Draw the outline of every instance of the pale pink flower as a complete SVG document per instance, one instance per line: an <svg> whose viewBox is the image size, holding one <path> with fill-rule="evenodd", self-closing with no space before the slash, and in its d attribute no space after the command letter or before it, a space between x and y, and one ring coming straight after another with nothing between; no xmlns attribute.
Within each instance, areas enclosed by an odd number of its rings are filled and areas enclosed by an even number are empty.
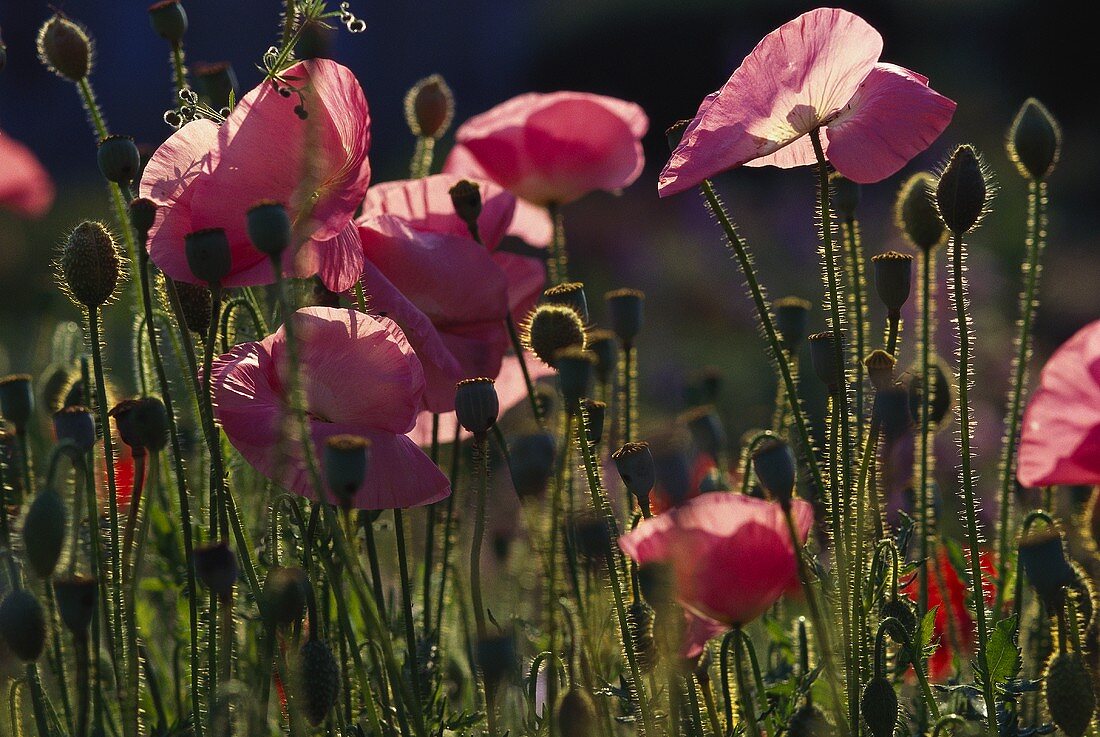
<svg viewBox="0 0 1100 737"><path fill-rule="evenodd" d="M7 209L25 217L38 218L45 214L52 204L55 192L53 182L34 154L26 146L0 131L0 208Z"/></svg>

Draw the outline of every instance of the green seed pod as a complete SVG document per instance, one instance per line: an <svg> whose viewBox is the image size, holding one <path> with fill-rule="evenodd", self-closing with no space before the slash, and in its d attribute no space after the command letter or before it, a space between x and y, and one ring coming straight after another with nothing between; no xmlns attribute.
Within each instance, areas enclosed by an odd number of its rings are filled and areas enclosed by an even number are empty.
<svg viewBox="0 0 1100 737"><path fill-rule="evenodd" d="M572 307L580 317L582 322L587 324L590 318L588 306L583 283L577 282L567 282L552 286L543 292L542 300L543 304L554 304Z"/></svg>
<svg viewBox="0 0 1100 737"><path fill-rule="evenodd" d="M609 385L614 380L618 359L618 348L615 334L609 330L597 329L589 332L587 336L587 347L596 357L596 379L602 385Z"/></svg>
<svg viewBox="0 0 1100 737"><path fill-rule="evenodd" d="M102 175L110 182L128 186L139 174L141 167L141 156L131 136L112 135L105 138L100 142L97 151L97 162Z"/></svg>
<svg viewBox="0 0 1100 737"><path fill-rule="evenodd" d="M643 325L644 311L644 294L641 290L629 289L620 289L606 293L605 298L609 310L612 329L618 337L624 348L631 348Z"/></svg>
<svg viewBox="0 0 1100 737"><path fill-rule="evenodd" d="M207 102L213 108L218 110L229 107L231 99L240 99L237 95L238 83L233 66L228 62L217 62L206 64L196 64L193 69L196 86L201 98ZM301 36L299 36L299 48L301 43Z"/></svg>
<svg viewBox="0 0 1100 737"><path fill-rule="evenodd" d="M864 719L873 737L892 737L898 718L899 713L897 697L892 684L884 677L879 676L871 679L867 684L862 695L860 704Z"/></svg>
<svg viewBox="0 0 1100 737"><path fill-rule="evenodd" d="M347 434L339 434L328 438L323 449L323 468L326 484L335 497L340 506L349 510L353 505L355 497L365 480L369 467L371 442L363 437Z"/></svg>
<svg viewBox="0 0 1100 737"><path fill-rule="evenodd" d="M776 317L775 324L784 347L789 353L796 353L806 335L809 319L809 313L812 306L810 302L804 299L792 296L788 296L775 301L773 305Z"/></svg>
<svg viewBox="0 0 1100 737"><path fill-rule="evenodd" d="M185 282L175 282L175 286L181 305L184 321L188 330L194 333L202 335L208 331L212 315L212 295L208 287L204 285Z"/></svg>
<svg viewBox="0 0 1100 737"><path fill-rule="evenodd" d="M933 194L936 182L935 178L928 172L918 172L909 178L900 188L895 205L895 218L898 226L909 243L916 249L927 252L941 245L946 241L947 231L937 212L933 199Z"/></svg>
<svg viewBox="0 0 1100 737"><path fill-rule="evenodd" d="M296 566L287 567L275 566L269 570L263 586L264 612L271 622L278 626L288 626L301 621L306 609L310 584L304 570Z"/></svg>
<svg viewBox="0 0 1100 737"><path fill-rule="evenodd" d="M454 114L454 95L441 75L434 74L417 82L406 94L404 104L406 121L413 135L438 139L444 135L452 123Z"/></svg>
<svg viewBox="0 0 1100 737"><path fill-rule="evenodd" d="M560 388L566 407L566 411L571 413L575 411L578 403L588 396L592 381L596 359L592 353L577 346L561 349L555 356L555 365L558 370Z"/></svg>
<svg viewBox="0 0 1100 737"><path fill-rule="evenodd" d="M239 574L236 556L224 541L195 548L193 554L196 574L200 581L209 588L223 601L228 601L231 595Z"/></svg>
<svg viewBox="0 0 1100 737"><path fill-rule="evenodd" d="M1096 697L1093 691L1091 676L1080 653L1070 651L1055 654L1048 663L1044 676L1044 687L1045 699L1052 721L1069 737L1083 737L1091 721L1096 705Z"/></svg>
<svg viewBox="0 0 1100 737"><path fill-rule="evenodd" d="M188 19L185 10L178 0L162 0L151 5L148 10L151 25L156 34L174 45L178 45L182 40L188 28Z"/></svg>
<svg viewBox="0 0 1100 737"><path fill-rule="evenodd" d="M576 311L569 307L543 304L537 307L527 321L524 332L524 339L527 347L546 365L553 367L556 354L562 349L573 346L586 347L584 324Z"/></svg>
<svg viewBox="0 0 1100 737"><path fill-rule="evenodd" d="M225 230L221 228L208 228L185 235L185 252L188 265L193 275L200 281L210 285L219 285L221 281L231 270L232 264L230 246Z"/></svg>
<svg viewBox="0 0 1100 737"><path fill-rule="evenodd" d="M546 491L553 472L556 455L556 443L553 436L546 432L538 432L533 434L521 436L510 443L510 473L517 494L521 499L540 496Z"/></svg>
<svg viewBox="0 0 1100 737"><path fill-rule="evenodd" d="M34 413L35 403L32 382L32 377L28 374L14 374L0 379L0 414L16 428L16 432L22 434Z"/></svg>
<svg viewBox="0 0 1100 737"><path fill-rule="evenodd" d="M319 726L336 704L340 691L340 668L330 648L319 639L311 639L302 646L299 654L298 671L298 688L301 707L311 725L315 727Z"/></svg>
<svg viewBox="0 0 1100 737"><path fill-rule="evenodd" d="M58 609L62 621L68 630L76 637L86 637L91 624L98 600L98 583L95 578L79 576L55 579L54 586Z"/></svg>
<svg viewBox="0 0 1100 737"><path fill-rule="evenodd" d="M25 517L22 533L26 555L31 568L41 578L47 578L52 575L60 558L63 549L68 515L65 503L58 492L51 488L45 488L31 502Z"/></svg>
<svg viewBox="0 0 1100 737"><path fill-rule="evenodd" d="M256 249L272 258L277 258L291 245L292 233L292 224L285 206L277 202L260 202L247 211L247 227L249 238Z"/></svg>
<svg viewBox="0 0 1100 737"><path fill-rule="evenodd" d="M473 234L477 232L478 222L482 209L482 199L479 184L463 178L449 189L449 193L454 210L458 216L468 227Z"/></svg>
<svg viewBox="0 0 1100 737"><path fill-rule="evenodd" d="M90 71L93 53L92 41L82 26L57 11L39 30L37 37L37 49L40 60L50 71L74 83L84 80Z"/></svg>
<svg viewBox="0 0 1100 737"><path fill-rule="evenodd" d="M901 308L909 298L911 290L913 256L893 251L889 251L884 253L873 256L872 261L876 291L880 299L887 308L891 316L897 316L900 312Z"/></svg>
<svg viewBox="0 0 1100 737"><path fill-rule="evenodd" d="M986 174L975 150L972 146L965 144L957 147L940 175L936 188L936 207L943 222L953 234L965 234L975 227L986 209L989 193Z"/></svg>
<svg viewBox="0 0 1100 737"><path fill-rule="evenodd" d="M597 733L597 716L594 704L588 693L574 686L565 694L558 705L555 717L561 737L590 737Z"/></svg>
<svg viewBox="0 0 1100 737"><path fill-rule="evenodd" d="M42 606L32 593L25 589L21 589L9 592L0 603L0 636L13 654L23 661L30 662L37 660L44 648L46 637L46 620Z"/></svg>
<svg viewBox="0 0 1100 737"><path fill-rule="evenodd" d="M794 713L788 726L788 737L835 737L835 728L828 720L824 712L817 705L807 702Z"/></svg>
<svg viewBox="0 0 1100 737"><path fill-rule="evenodd" d="M155 202L147 198L136 198L130 202L129 208L130 218L135 229L138 233L141 241L140 245L144 245L149 233L155 222L158 206Z"/></svg>
<svg viewBox="0 0 1100 737"><path fill-rule="evenodd" d="M897 625L888 625L888 631L891 638L897 642L912 643L916 635L918 623L915 606L908 598L899 598L888 599L880 609L879 616L880 620L884 621L892 618L897 621Z"/></svg>
<svg viewBox="0 0 1100 737"><path fill-rule="evenodd" d="M458 382L456 386L455 409L458 422L463 428L477 436L484 436L496 423L499 413L499 401L494 382L491 378L480 377L468 379Z"/></svg>
<svg viewBox="0 0 1100 737"><path fill-rule="evenodd" d="M117 246L113 237L104 224L92 221L84 221L72 231L62 249L59 261L60 273L65 287L69 295L77 304L92 308L100 307L110 300L120 277L121 264Z"/></svg>
<svg viewBox="0 0 1100 737"><path fill-rule="evenodd" d="M1022 176L1037 181L1045 180L1053 170L1059 159L1062 135L1060 126L1045 106L1035 98L1029 98L1023 104L1017 113L1008 132L1006 147L1009 158L1013 161Z"/></svg>
<svg viewBox="0 0 1100 737"><path fill-rule="evenodd" d="M785 507L789 506L793 494L797 476L795 459L790 445L781 439L776 438L762 441L754 451L752 458L754 472L761 485L769 492L773 499Z"/></svg>
<svg viewBox="0 0 1100 737"><path fill-rule="evenodd" d="M650 494L655 484L656 475L654 458L647 442L632 442L626 444L612 454L617 469L624 484L632 495L637 499L642 510L648 511Z"/></svg>
<svg viewBox="0 0 1100 737"><path fill-rule="evenodd" d="M833 331L824 331L807 337L810 347L812 369L820 381L825 384L831 394L838 390L841 374L836 362L835 337Z"/></svg>

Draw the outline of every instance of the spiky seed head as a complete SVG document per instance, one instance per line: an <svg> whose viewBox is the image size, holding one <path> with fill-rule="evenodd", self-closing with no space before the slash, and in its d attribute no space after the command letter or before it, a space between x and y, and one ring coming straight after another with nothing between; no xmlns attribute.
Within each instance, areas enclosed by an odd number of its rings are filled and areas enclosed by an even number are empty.
<svg viewBox="0 0 1100 737"><path fill-rule="evenodd" d="M1044 676L1044 692L1046 704L1052 720L1068 737L1083 737L1091 721L1096 705L1096 700L1089 671L1080 653L1073 651L1067 651L1053 655L1047 666Z"/></svg>
<svg viewBox="0 0 1100 737"><path fill-rule="evenodd" d="M302 709L311 725L317 727L323 722L336 703L340 692L340 668L330 648L322 640L311 638L302 647L299 654L298 671L298 691L300 696Z"/></svg>
<svg viewBox="0 0 1100 737"><path fill-rule="evenodd" d="M117 246L113 236L104 224L94 221L83 221L71 232L62 248L59 260L59 266L64 288L74 302L89 308L97 308L107 303L111 298L119 280L122 266Z"/></svg>
<svg viewBox="0 0 1100 737"><path fill-rule="evenodd" d="M86 78L91 68L93 55L93 42L83 27L60 12L56 12L39 29L37 37L37 49L40 60L50 71L76 84Z"/></svg>
<svg viewBox="0 0 1100 737"><path fill-rule="evenodd" d="M964 234L975 228L987 208L990 192L988 175L974 147L968 144L962 144L954 151L940 175L936 187L936 207L943 222L951 232L958 235Z"/></svg>
<svg viewBox="0 0 1100 737"><path fill-rule="evenodd" d="M527 347L544 363L551 367L555 367L555 356L562 349L573 346L586 347L586 338L584 324L581 318L574 309L562 305L542 304L535 309L527 320L523 336Z"/></svg>
<svg viewBox="0 0 1100 737"><path fill-rule="evenodd" d="M207 286L200 284L194 284L187 282L176 282L175 286L181 305L184 321L188 330L199 335L205 334L209 329L213 306L211 292Z"/></svg>

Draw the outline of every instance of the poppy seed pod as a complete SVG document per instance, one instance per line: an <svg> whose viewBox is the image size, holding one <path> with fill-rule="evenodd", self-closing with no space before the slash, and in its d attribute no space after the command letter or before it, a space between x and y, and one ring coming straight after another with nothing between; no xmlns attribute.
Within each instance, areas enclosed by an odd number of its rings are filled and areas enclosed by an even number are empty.
<svg viewBox="0 0 1100 737"><path fill-rule="evenodd" d="M831 331L824 331L808 337L810 349L812 367L819 380L825 384L831 394L835 394L839 388L841 373L836 361L835 342L835 334Z"/></svg>
<svg viewBox="0 0 1100 737"><path fill-rule="evenodd" d="M287 567L275 566L268 571L263 587L264 613L271 622L278 626L289 626L301 620L306 609L308 599L309 581L304 569L296 566Z"/></svg>
<svg viewBox="0 0 1100 737"><path fill-rule="evenodd" d="M881 676L876 676L868 682L862 694L860 704L865 722L873 737L892 737L899 714L897 696L893 686L889 680Z"/></svg>
<svg viewBox="0 0 1100 737"><path fill-rule="evenodd" d="M155 33L172 44L177 45L181 42L188 27L188 21L186 11L178 0L163 0L149 6L148 11L151 25Z"/></svg>
<svg viewBox="0 0 1100 737"><path fill-rule="evenodd" d="M120 276L120 260L115 240L107 228L101 222L83 221L72 231L63 247L59 260L60 273L69 296L78 304L91 308L102 306L111 298Z"/></svg>
<svg viewBox="0 0 1100 737"><path fill-rule="evenodd" d="M910 297L912 274L912 255L889 251L872 257L872 261L876 291L879 297L888 310L891 317L899 317L901 308Z"/></svg>
<svg viewBox="0 0 1100 737"><path fill-rule="evenodd" d="M200 581L210 589L223 601L228 601L231 595L239 573L236 555L224 541L203 546L196 547L193 552L196 574Z"/></svg>
<svg viewBox="0 0 1100 737"><path fill-rule="evenodd" d="M615 333L625 348L631 348L643 325L644 311L644 294L641 290L629 289L620 289L606 293L605 298L608 307L612 329Z"/></svg>
<svg viewBox="0 0 1100 737"><path fill-rule="evenodd" d="M406 121L414 136L438 139L444 135L452 123L454 112L454 101L453 94L442 76L434 74L415 83L405 96L404 105Z"/></svg>
<svg viewBox="0 0 1100 737"><path fill-rule="evenodd" d="M543 292L542 299L543 304L553 304L571 307L575 310L585 325L589 322L590 316L583 283L577 282L566 282L549 287Z"/></svg>
<svg viewBox="0 0 1100 737"><path fill-rule="evenodd" d="M98 582L94 577L74 576L55 580L53 585L61 620L69 631L78 638L86 637L93 618L98 600Z"/></svg>
<svg viewBox="0 0 1100 737"><path fill-rule="evenodd" d="M60 410L53 415L53 424L57 442L70 441L82 452L86 452L92 449L96 441L96 426L93 414L85 406L73 405Z"/></svg>
<svg viewBox="0 0 1100 737"><path fill-rule="evenodd" d="M456 383L455 410L458 422L463 428L477 436L484 436L496 423L499 413L499 401L493 378L478 377L464 380Z"/></svg>
<svg viewBox="0 0 1100 737"><path fill-rule="evenodd" d="M680 419L687 427L692 437L693 442L698 450L714 459L720 458L725 452L727 437L721 419L712 405L700 405L684 413Z"/></svg>
<svg viewBox="0 0 1100 737"><path fill-rule="evenodd" d="M494 635L478 640L475 651L475 660L477 667L481 670L487 687L493 690L513 674L518 664L513 636L507 634L503 635Z"/></svg>
<svg viewBox="0 0 1100 737"><path fill-rule="evenodd" d="M538 432L533 434L521 436L510 442L509 467L510 473L516 493L522 499L541 495L545 492L553 472L556 455L556 441L550 433Z"/></svg>
<svg viewBox="0 0 1100 737"><path fill-rule="evenodd" d="M588 693L576 687L572 687L562 698L558 705L555 717L558 727L558 733L563 737L589 737L597 732L597 716L595 706Z"/></svg>
<svg viewBox="0 0 1100 737"><path fill-rule="evenodd" d="M595 373L597 381L602 385L609 385L613 380L617 366L617 358L618 348L615 335L610 330L597 329L589 332L587 336L587 347L596 357Z"/></svg>
<svg viewBox="0 0 1100 737"><path fill-rule="evenodd" d="M250 240L256 249L274 259L278 258L291 245L292 233L292 225L286 207L277 202L266 201L258 203L247 211L247 229Z"/></svg>
<svg viewBox="0 0 1100 737"><path fill-rule="evenodd" d="M584 348L586 344L584 325L578 313L572 307L544 304L537 307L527 321L524 332L524 338L526 345L542 362L551 367L555 367L555 356L560 350L573 346Z"/></svg>
<svg viewBox="0 0 1100 737"><path fill-rule="evenodd" d="M44 648L46 637L46 620L42 606L34 595L26 589L11 590L0 603L0 635L12 653L25 662L32 662L38 659Z"/></svg>
<svg viewBox="0 0 1100 737"><path fill-rule="evenodd" d="M929 421L932 426L938 428L943 426L949 415L953 402L953 388L947 372L940 360L934 360L931 365L931 369L933 377L931 384L931 396L929 410ZM921 411L922 399L925 389L925 383L917 365L909 369L910 379L908 383L909 407L913 421L918 424L921 422Z"/></svg>
<svg viewBox="0 0 1100 737"><path fill-rule="evenodd" d="M478 233L478 222L482 209L482 199L479 184L463 178L448 190L455 213L468 227L471 233Z"/></svg>
<svg viewBox="0 0 1100 737"><path fill-rule="evenodd" d="M937 210L944 223L951 232L958 235L965 234L975 227L986 209L989 192L986 173L976 151L972 146L965 144L957 147L937 180L935 199Z"/></svg>
<svg viewBox="0 0 1100 737"><path fill-rule="evenodd" d="M186 258L191 272L197 279L210 285L220 285L221 280L231 272L231 254L229 242L224 229L220 228L209 228L190 233L184 237Z"/></svg>
<svg viewBox="0 0 1100 737"><path fill-rule="evenodd" d="M676 122L666 129L665 134L667 143L670 151L674 151L680 144L684 134L692 121L685 119Z"/></svg>
<svg viewBox="0 0 1100 737"><path fill-rule="evenodd" d="M775 324L784 347L789 353L796 353L806 337L809 319L809 313L812 306L810 302L804 299L792 296L777 299L773 304L776 319Z"/></svg>
<svg viewBox="0 0 1100 737"><path fill-rule="evenodd" d="M39 28L37 36L37 49L40 60L50 71L76 84L86 78L90 70L92 57L92 41L82 26L71 20L58 11Z"/></svg>
<svg viewBox="0 0 1100 737"><path fill-rule="evenodd" d="M605 402L589 399L585 399L582 404L586 417L586 426L588 442L592 445L597 445L602 442L603 434L605 425L607 406Z"/></svg>
<svg viewBox="0 0 1100 737"><path fill-rule="evenodd" d="M588 396L594 372L595 358L592 353L582 348L575 346L560 350L555 357L555 365L558 371L560 389L568 412L573 413L582 399Z"/></svg>
<svg viewBox="0 0 1100 737"><path fill-rule="evenodd" d="M894 371L896 364L896 358L882 349L875 349L864 360L864 365L871 383L875 389L881 391L894 386Z"/></svg>
<svg viewBox="0 0 1100 737"><path fill-rule="evenodd" d="M350 508L358 491L366 478L370 460L370 441L360 436L339 433L326 439L323 451L323 467L326 484L341 506L346 509Z"/></svg>
<svg viewBox="0 0 1100 737"><path fill-rule="evenodd" d="M155 222L158 206L155 202L147 198L136 198L130 202L129 209L130 219L133 226L138 233L142 244L147 240L148 234Z"/></svg>
<svg viewBox="0 0 1100 737"><path fill-rule="evenodd" d="M1096 707L1096 698L1092 685L1092 679L1084 660L1079 652L1069 651L1053 655L1046 668L1043 680L1045 700L1053 723L1069 737L1083 737L1087 730Z"/></svg>
<svg viewBox="0 0 1100 737"><path fill-rule="evenodd" d="M929 172L918 172L909 178L900 188L895 204L895 218L898 226L909 243L916 248L928 252L946 241L947 231L937 212L933 197L936 180Z"/></svg>
<svg viewBox="0 0 1100 737"><path fill-rule="evenodd" d="M842 220L851 222L854 218L861 198L861 185L835 173L830 178L832 193L832 203L835 210Z"/></svg>
<svg viewBox="0 0 1100 737"><path fill-rule="evenodd" d="M202 98L214 109L220 109L229 107L231 99L236 99L238 84L233 66L228 62L219 62L206 64L197 64L192 68L197 90Z"/></svg>
<svg viewBox="0 0 1100 737"><path fill-rule="evenodd" d="M322 723L336 704L340 691L340 668L330 648L319 639L312 638L304 644L299 652L297 674L297 684L301 708L310 724L316 728Z"/></svg>
<svg viewBox="0 0 1100 737"><path fill-rule="evenodd" d="M1045 106L1035 98L1030 98L1024 102L1016 115L1009 130L1006 142L1006 147L1009 157L1016 165L1021 175L1032 180L1041 181L1048 177L1053 170L1059 159L1062 135L1060 126Z"/></svg>
<svg viewBox="0 0 1100 737"><path fill-rule="evenodd" d="M648 443L642 442L632 442L626 444L612 454L616 467L621 478L628 491L637 499L642 510L648 513L650 494L655 484L656 475L654 459Z"/></svg>
<svg viewBox="0 0 1100 737"><path fill-rule="evenodd" d="M0 412L6 420L14 425L18 434L23 433L34 412L35 402L31 376L27 374L8 375L0 380Z"/></svg>
<svg viewBox="0 0 1100 737"><path fill-rule="evenodd" d="M187 282L176 282L175 286L181 305L184 321L188 330L201 335L208 331L212 315L213 305L212 294L207 286L200 284L194 284Z"/></svg>
<svg viewBox="0 0 1100 737"><path fill-rule="evenodd" d="M127 185L136 178L141 168L141 156L131 136L113 135L105 138L99 143L97 151L97 162L102 175L108 181L122 185Z"/></svg>
<svg viewBox="0 0 1100 737"><path fill-rule="evenodd" d="M1065 555L1062 537L1053 527L1042 532L1031 534L1020 539L1018 549L1019 560L1028 581L1042 600L1048 611L1052 613L1059 611L1064 603L1066 587L1076 583L1076 575Z"/></svg>
<svg viewBox="0 0 1100 737"><path fill-rule="evenodd" d="M761 485L767 490L774 500L780 503L785 509L789 508L797 477L794 454L789 444L778 438L765 440L753 452L752 459L754 472Z"/></svg>
<svg viewBox="0 0 1100 737"><path fill-rule="evenodd" d="M168 438L168 416L164 404L157 397L142 397L121 401L107 413L115 420L116 427L123 442L130 447L135 456L148 451L158 452L166 446Z"/></svg>
<svg viewBox="0 0 1100 737"><path fill-rule="evenodd" d="M68 515L66 506L60 494L52 488L45 488L37 494L28 509L24 519L22 533L26 557L31 568L39 578L47 578L53 574L63 550Z"/></svg>

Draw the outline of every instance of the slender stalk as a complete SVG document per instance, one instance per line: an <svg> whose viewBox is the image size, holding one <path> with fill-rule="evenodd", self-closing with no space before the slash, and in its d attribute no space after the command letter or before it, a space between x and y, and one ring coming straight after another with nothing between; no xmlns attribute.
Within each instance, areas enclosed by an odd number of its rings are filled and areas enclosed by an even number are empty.
<svg viewBox="0 0 1100 737"><path fill-rule="evenodd" d="M537 396L533 382L525 358L525 354L520 339L516 330L514 319L510 311L505 320L512 347L520 366L532 411L536 421L541 427L545 421L541 405Z"/></svg>
<svg viewBox="0 0 1100 737"><path fill-rule="evenodd" d="M761 732L756 717L752 698L750 698L744 672L743 652L744 642L743 644L744 633L739 626L734 628L734 661L740 717L740 721L744 724L750 737L761 737Z"/></svg>
<svg viewBox="0 0 1100 737"><path fill-rule="evenodd" d="M856 437L857 442L862 440L866 421L865 408L865 368L862 361L866 355L868 340L866 296L864 292L865 282L865 263L860 239L859 222L853 218L848 218L840 222L842 236L847 250L845 263L848 282L849 312L852 317L854 340L852 357L855 370L854 388L855 416L857 432Z"/></svg>
<svg viewBox="0 0 1100 737"><path fill-rule="evenodd" d="M564 222L560 205L551 202L547 207L548 212L553 224L552 239L549 247L548 270L549 280L552 285L560 284L568 281L568 258L566 248L564 229Z"/></svg>
<svg viewBox="0 0 1100 737"><path fill-rule="evenodd" d="M560 556L558 551L559 539L561 537L562 501L565 483L565 471L567 467L572 434L572 417L569 412L564 412L561 419L562 431L559 456L551 498L550 513L548 523L549 549L547 559L548 574L547 579L546 627L548 640L548 650L557 658L558 647L557 614L560 608L557 576ZM558 685L556 677L548 680L548 691L547 700L552 710L558 696ZM557 726L552 718L549 722L549 735L553 737Z"/></svg>
<svg viewBox="0 0 1100 737"><path fill-rule="evenodd" d="M407 658L410 668L413 695L415 700L415 708L424 709L424 702L422 698L420 678L418 663L417 645L412 608L412 595L404 528L403 513L398 507L393 510L399 563L399 567L407 652Z"/></svg>
<svg viewBox="0 0 1100 737"><path fill-rule="evenodd" d="M475 454L477 461L476 483L477 497L474 527L470 558L470 586L478 641L487 640L486 612L482 597L480 567L481 551L485 528L486 504L488 489L488 440L486 434L475 435ZM485 678L479 665L477 669L478 675L484 689L489 735L494 737L498 734L496 721L495 686Z"/></svg>
<svg viewBox="0 0 1100 737"><path fill-rule="evenodd" d="M920 559L918 570L918 610L922 614L927 611L929 600L929 561L931 554L931 530L933 523L932 512L933 434L930 418L935 382L932 378L932 345L935 320L933 294L935 263L935 252L929 248L921 251L919 262L920 282L919 309L920 336L918 345L920 378L922 387L921 395L917 444L917 504Z"/></svg>

